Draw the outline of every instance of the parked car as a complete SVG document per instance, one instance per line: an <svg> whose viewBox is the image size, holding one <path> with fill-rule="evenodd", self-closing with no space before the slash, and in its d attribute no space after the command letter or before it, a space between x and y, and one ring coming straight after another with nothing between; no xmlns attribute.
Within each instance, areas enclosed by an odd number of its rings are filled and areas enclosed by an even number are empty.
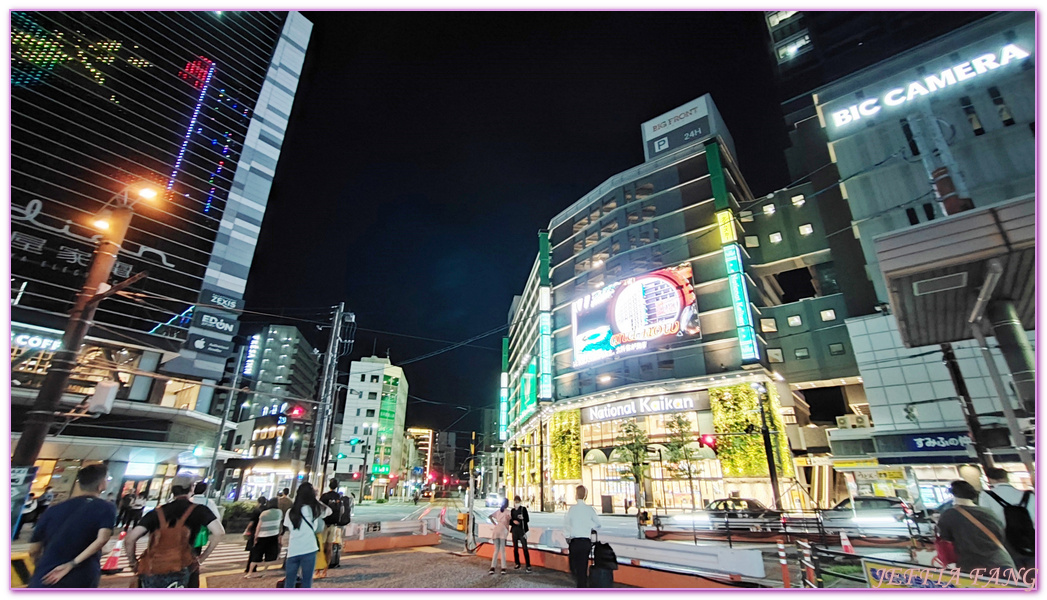
<svg viewBox="0 0 1047 600"><path fill-rule="evenodd" d="M850 535L882 536L887 537L912 537L916 535L932 535L934 525L928 520L917 515L907 501L896 497L858 496L843 500L830 510L821 511L822 527L829 532L844 531Z"/></svg>
<svg viewBox="0 0 1047 600"><path fill-rule="evenodd" d="M748 498L727 498L710 501L704 510L668 516L655 516L655 526L661 529L692 529L776 531L781 529L782 512L765 506L757 500Z"/></svg>

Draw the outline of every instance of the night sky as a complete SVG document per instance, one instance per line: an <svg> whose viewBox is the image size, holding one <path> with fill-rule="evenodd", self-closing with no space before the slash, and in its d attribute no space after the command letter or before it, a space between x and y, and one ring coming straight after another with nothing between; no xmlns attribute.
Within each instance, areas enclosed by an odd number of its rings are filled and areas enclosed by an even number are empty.
<svg viewBox="0 0 1047 600"><path fill-rule="evenodd" d="M440 349L449 344L377 333L371 330L457 342L506 324L512 297L521 292L537 252L537 233L559 212L611 176L643 162L640 123L710 92L734 138L741 168L755 195L765 194L789 183L782 151L786 141L761 12L550 13L544 12L410 13L322 12L305 14L315 25L246 292L247 310L307 315L307 309L345 302L359 324L352 359L389 351L394 364ZM405 366L412 396L443 403L496 408L501 331L472 345ZM463 411L410 400L407 424L447 428ZM305 322L298 324L319 348L327 336ZM474 411L452 428L463 431L479 425Z"/></svg>

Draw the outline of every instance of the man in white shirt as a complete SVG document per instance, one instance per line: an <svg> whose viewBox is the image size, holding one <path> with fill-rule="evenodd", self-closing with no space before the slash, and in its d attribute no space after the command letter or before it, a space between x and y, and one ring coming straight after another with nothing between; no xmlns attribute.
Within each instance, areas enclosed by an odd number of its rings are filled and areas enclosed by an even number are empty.
<svg viewBox="0 0 1047 600"><path fill-rule="evenodd" d="M1013 505L1020 505L1025 492L1016 488L1009 483L1007 471L999 468L990 468L985 471L990 487L990 491L1007 503ZM1006 523L1003 505L990 496L987 491L981 491L978 505L988 509L994 513L1001 523ZM1036 502L1034 493L1030 491L1030 496L1027 508L1031 520L1035 523L1035 508Z"/></svg>
<svg viewBox="0 0 1047 600"><path fill-rule="evenodd" d="M577 503L569 508L564 518L564 532L569 544L569 561L571 572L576 580L576 587L581 588L587 587L588 579L588 559L592 547L591 536L592 530L600 529L600 523L594 509L586 503L587 489L582 484L576 487Z"/></svg>

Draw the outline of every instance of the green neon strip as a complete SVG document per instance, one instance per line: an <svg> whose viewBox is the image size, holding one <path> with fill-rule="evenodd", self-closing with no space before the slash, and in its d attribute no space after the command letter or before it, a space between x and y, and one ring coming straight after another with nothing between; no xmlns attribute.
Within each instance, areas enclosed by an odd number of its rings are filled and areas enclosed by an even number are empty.
<svg viewBox="0 0 1047 600"><path fill-rule="evenodd" d="M538 271L539 277L539 285L545 287L550 286L550 262L551 250L548 231L541 231L538 233L539 239L539 267Z"/></svg>
<svg viewBox="0 0 1047 600"><path fill-rule="evenodd" d="M719 146L715 139L706 142L706 155L711 184L714 197L714 203L716 211L730 209L725 177L724 175Z"/></svg>

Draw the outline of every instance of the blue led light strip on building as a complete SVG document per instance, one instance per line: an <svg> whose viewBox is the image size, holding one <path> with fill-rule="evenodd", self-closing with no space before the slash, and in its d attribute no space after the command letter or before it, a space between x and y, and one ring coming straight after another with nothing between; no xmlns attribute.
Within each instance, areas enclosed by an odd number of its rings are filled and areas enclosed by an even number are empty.
<svg viewBox="0 0 1047 600"><path fill-rule="evenodd" d="M749 304L749 298L745 278L742 267L741 251L737 244L729 244L723 247L725 263L728 275L736 324L741 351L742 361L749 361L759 360L759 354Z"/></svg>
<svg viewBox="0 0 1047 600"><path fill-rule="evenodd" d="M215 65L212 61L208 60L210 64L207 75L203 83L199 97L180 150L177 157L175 165L168 183L166 189L171 190L173 186L186 150L204 100L213 74L215 69Z"/></svg>

